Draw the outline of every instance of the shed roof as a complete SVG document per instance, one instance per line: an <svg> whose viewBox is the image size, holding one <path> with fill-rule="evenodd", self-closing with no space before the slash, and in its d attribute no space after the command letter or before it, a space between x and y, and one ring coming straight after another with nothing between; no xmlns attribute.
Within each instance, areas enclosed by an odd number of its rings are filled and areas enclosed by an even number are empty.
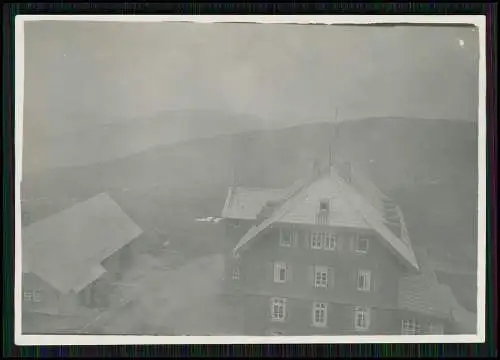
<svg viewBox="0 0 500 360"><path fill-rule="evenodd" d="M101 266L101 262L140 235L142 231L107 194L103 193L75 205L61 212L44 219L27 227L22 230L22 245L23 273L32 272L61 292L66 293L72 290L78 292L103 274L106 270Z"/></svg>
<svg viewBox="0 0 500 360"><path fill-rule="evenodd" d="M458 302L450 287L440 283L436 275L429 257L426 251L416 246L414 249L420 265L420 273L401 277L399 283L399 297L398 302L400 308L425 315L434 316L448 319L452 321L459 327L461 331L475 333L476 321L476 315L463 308Z"/></svg>

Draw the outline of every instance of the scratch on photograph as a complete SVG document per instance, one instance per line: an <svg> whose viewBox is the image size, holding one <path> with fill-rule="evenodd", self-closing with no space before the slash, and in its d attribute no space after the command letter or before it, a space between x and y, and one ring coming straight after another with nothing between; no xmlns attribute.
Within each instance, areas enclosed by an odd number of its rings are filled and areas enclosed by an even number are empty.
<svg viewBox="0 0 500 360"><path fill-rule="evenodd" d="M92 17L70 21L27 19L19 23L16 84L25 83L18 92L17 131L23 149L18 148L18 231L16 241L16 332L21 342L75 343L126 342L141 335L144 343L305 342L423 342L484 341L484 144L483 33L474 16L469 24L358 25L353 21L325 24L276 23L274 16L262 23L217 21L129 21L125 18L93 21Z"/></svg>

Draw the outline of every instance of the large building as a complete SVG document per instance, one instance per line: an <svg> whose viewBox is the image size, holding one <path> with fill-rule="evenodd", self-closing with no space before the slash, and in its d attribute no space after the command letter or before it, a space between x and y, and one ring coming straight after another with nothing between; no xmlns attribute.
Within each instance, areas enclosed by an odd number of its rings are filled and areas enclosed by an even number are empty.
<svg viewBox="0 0 500 360"><path fill-rule="evenodd" d="M230 187L222 213L229 238L234 241L234 247L226 259L225 295L234 310L244 314L244 334L254 335L373 334L377 335L404 334L476 333L475 318L458 304L448 286L440 284L430 264L425 250L412 246L401 209L348 163L335 164L331 161L323 170L316 166L310 175L286 189L261 189L237 187Z"/></svg>
<svg viewBox="0 0 500 360"><path fill-rule="evenodd" d="M121 209L108 195L103 193L22 229L22 270L23 312L34 313L56 316L76 314L85 308L104 307L108 306L108 296L111 284L117 280L131 261L133 241L143 232Z"/></svg>

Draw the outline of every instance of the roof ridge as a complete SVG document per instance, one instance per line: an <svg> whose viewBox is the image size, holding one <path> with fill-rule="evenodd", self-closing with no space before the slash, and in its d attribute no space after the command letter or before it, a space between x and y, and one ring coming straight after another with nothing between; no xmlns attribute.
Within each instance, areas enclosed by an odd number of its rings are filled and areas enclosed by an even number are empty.
<svg viewBox="0 0 500 360"><path fill-rule="evenodd" d="M296 182L287 192L286 196L282 199L283 203L274 210L270 217L266 218L259 224L249 229L240 240L233 250L234 255L241 248L262 231L272 224L280 220L301 197L299 196L310 187L312 183L325 177L331 181L335 181L345 195L351 201L354 208L366 222L369 226L379 233L393 250L414 268L419 269L419 266L413 250L411 244L397 236L387 227L385 220L379 209L367 198L365 194L354 185L347 181L341 176L337 167L333 166L328 166L328 172L322 171L313 174Z"/></svg>
<svg viewBox="0 0 500 360"><path fill-rule="evenodd" d="M394 235L390 229L386 225L384 221L384 217L380 214L379 210L362 194L353 186L351 184L340 180L339 185L346 189L345 194L352 199L354 197L355 208L360 211L361 214L367 223L376 231L389 242L390 245L407 261L415 268L419 269L418 262L410 243L405 242L399 237ZM411 252L409 258L402 253L387 237L388 233L395 238L406 248L408 248ZM371 215L366 212L366 207L372 208L371 212L373 212L376 217L380 217L380 219L375 219L371 217ZM374 221L379 223L377 227ZM385 234L384 234L379 230L384 230ZM339 174L335 174L340 178ZM379 229L381 225L383 228ZM365 204L359 204L360 202Z"/></svg>
<svg viewBox="0 0 500 360"><path fill-rule="evenodd" d="M102 192L39 221L30 225L22 230L22 248L23 266L26 265L30 272L47 281L46 276L55 276L48 283L58 288L74 286L73 281L79 281L78 276L84 277L105 259L105 254L115 252L140 235L143 231L139 226L108 193ZM47 257L40 254L47 254L57 246L65 255L57 257L57 261L47 262ZM109 240L103 243L101 237ZM94 241L88 243L89 239ZM67 269L72 269L68 273Z"/></svg>

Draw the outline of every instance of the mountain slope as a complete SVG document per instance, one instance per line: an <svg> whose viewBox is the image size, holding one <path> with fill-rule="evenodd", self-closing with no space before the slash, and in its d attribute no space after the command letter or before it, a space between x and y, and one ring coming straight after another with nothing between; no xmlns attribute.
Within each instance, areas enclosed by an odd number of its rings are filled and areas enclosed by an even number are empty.
<svg viewBox="0 0 500 360"><path fill-rule="evenodd" d="M59 128L53 129L49 127L50 122L41 120L36 122L31 121L24 132L24 148L23 167L24 173L31 173L56 167L85 165L112 160L132 155L158 145L177 143L199 138L207 138L222 134L237 133L264 126L264 120L256 117L229 112L212 110L169 110L157 114L149 118L141 119L124 120L100 124L96 121L87 121L75 119L67 121L76 131L66 130Z"/></svg>
<svg viewBox="0 0 500 360"><path fill-rule="evenodd" d="M195 217L219 216L223 206L228 187L236 181L240 185L258 187L283 187L289 185L309 171L314 158L327 159L332 130L331 123L306 125L271 131L255 131L195 140L177 144L157 146L139 153L111 161L85 166L61 168L24 176L22 187L22 200L23 226L36 221L100 192L107 191L144 230L176 235L196 252L213 251L212 240L223 236L215 230L207 230L207 225L193 222ZM402 207L412 242L428 247L433 258L450 266L474 272L476 259L477 237L477 132L474 124L463 122L397 119L367 119L339 124L338 153L369 174L382 190L395 199ZM474 303L475 291L470 290L468 302Z"/></svg>

